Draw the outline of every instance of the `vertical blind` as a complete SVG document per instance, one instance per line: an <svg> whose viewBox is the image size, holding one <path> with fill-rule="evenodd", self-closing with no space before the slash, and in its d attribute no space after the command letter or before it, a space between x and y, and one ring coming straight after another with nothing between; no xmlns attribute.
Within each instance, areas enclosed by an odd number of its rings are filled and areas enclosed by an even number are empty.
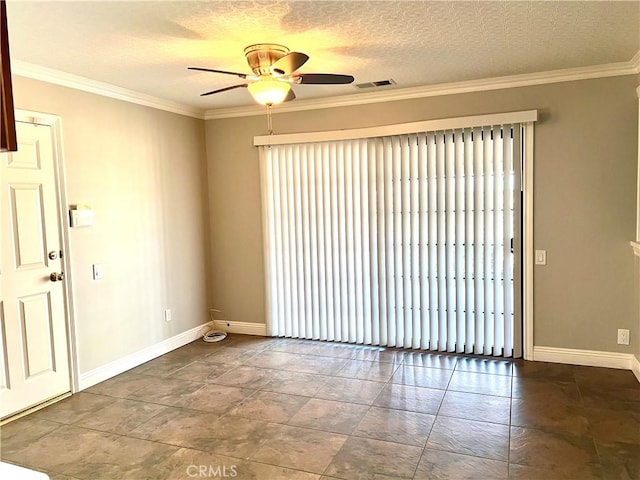
<svg viewBox="0 0 640 480"><path fill-rule="evenodd" d="M520 356L519 269L511 249L519 244L520 166L521 161L520 124L414 133L373 138L268 146L260 146L267 285L267 325L270 335L354 343L490 355Z"/></svg>

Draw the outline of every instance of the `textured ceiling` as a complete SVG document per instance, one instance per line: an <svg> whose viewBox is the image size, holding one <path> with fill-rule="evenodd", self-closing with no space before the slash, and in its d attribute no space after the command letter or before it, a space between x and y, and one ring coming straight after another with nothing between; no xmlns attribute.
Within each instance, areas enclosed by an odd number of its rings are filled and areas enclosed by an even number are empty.
<svg viewBox="0 0 640 480"><path fill-rule="evenodd" d="M277 2L237 1L76 1L72 2L7 0L12 58L207 110L253 104L247 90L240 89L202 98L199 93L244 82L234 76L188 71L188 65L250 73L243 54L244 47L256 43L280 43L312 57L300 71L353 74L358 84L392 78L397 85L383 88L392 89L630 61L640 49L640 2L496 1L469 2L421 1L299 1ZM294 88L299 99L361 93L352 85L329 86L299 85Z"/></svg>

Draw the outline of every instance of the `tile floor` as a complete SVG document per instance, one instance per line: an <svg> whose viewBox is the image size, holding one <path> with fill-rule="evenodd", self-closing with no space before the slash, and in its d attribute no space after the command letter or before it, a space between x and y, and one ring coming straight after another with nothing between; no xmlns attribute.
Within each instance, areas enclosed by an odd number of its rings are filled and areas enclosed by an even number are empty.
<svg viewBox="0 0 640 480"><path fill-rule="evenodd" d="M207 478L327 480L392 479L640 479L640 384L630 371L480 358L296 340L233 335L217 345L196 341L31 415L3 426L0 433L3 460L49 473L52 479L180 479Z"/></svg>

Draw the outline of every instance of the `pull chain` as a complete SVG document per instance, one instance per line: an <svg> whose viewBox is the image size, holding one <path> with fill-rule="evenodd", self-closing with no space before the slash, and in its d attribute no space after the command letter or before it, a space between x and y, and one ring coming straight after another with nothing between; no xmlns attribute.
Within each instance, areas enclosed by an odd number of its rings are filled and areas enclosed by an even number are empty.
<svg viewBox="0 0 640 480"><path fill-rule="evenodd" d="M269 135L273 135L272 114L272 104L268 103L270 104L265 105L267 106L267 121L268 133Z"/></svg>

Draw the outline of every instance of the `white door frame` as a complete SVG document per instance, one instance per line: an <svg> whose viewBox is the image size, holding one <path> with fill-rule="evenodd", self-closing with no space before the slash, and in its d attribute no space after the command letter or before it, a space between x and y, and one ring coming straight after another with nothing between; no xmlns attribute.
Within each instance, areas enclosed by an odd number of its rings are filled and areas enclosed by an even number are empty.
<svg viewBox="0 0 640 480"><path fill-rule="evenodd" d="M72 283L71 261L66 191L66 181L64 165L62 129L62 120L60 116L25 110L15 109L15 121L47 126L51 128L52 134L53 156L59 232L61 237L62 264L65 277L64 298L65 319L68 348L68 355L71 393L79 392L79 373L77 339L77 334L75 322L75 310Z"/></svg>
<svg viewBox="0 0 640 480"><path fill-rule="evenodd" d="M524 123L522 180L523 198L522 206L523 224L522 255L523 283L522 287L523 343L523 359L528 360L534 360L534 228L534 122Z"/></svg>
<svg viewBox="0 0 640 480"><path fill-rule="evenodd" d="M637 215L636 226L636 245L640 243L640 86L638 86L636 90L639 102L638 119L639 119L638 132L638 159L637 182L637 207L636 211ZM640 252L636 254L640 256Z"/></svg>

